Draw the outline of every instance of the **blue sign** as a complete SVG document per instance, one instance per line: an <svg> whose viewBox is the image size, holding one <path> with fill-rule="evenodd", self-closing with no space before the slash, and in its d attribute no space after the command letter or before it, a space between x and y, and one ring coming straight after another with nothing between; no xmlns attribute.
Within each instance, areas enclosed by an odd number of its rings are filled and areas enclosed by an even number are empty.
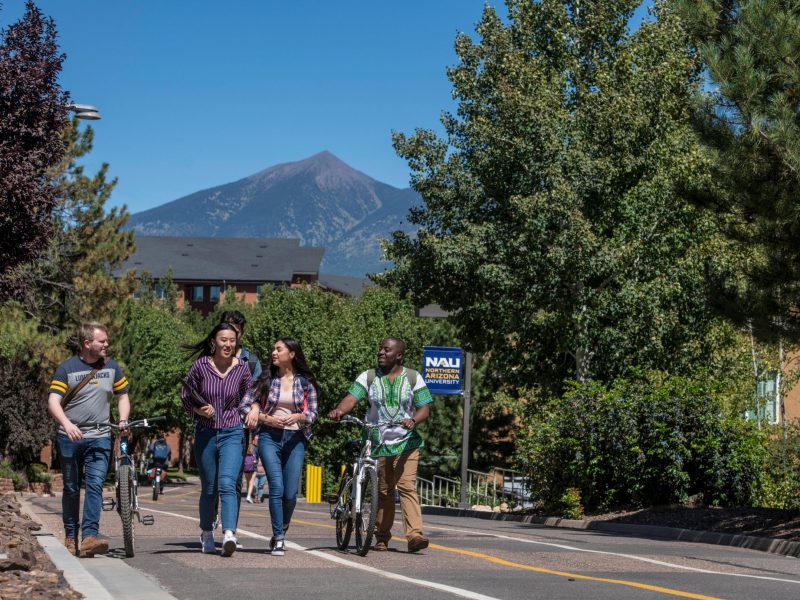
<svg viewBox="0 0 800 600"><path fill-rule="evenodd" d="M430 392L436 394L454 395L461 394L461 385L463 354L462 349L457 347L446 347L424 346L423 351L423 368L422 375Z"/></svg>

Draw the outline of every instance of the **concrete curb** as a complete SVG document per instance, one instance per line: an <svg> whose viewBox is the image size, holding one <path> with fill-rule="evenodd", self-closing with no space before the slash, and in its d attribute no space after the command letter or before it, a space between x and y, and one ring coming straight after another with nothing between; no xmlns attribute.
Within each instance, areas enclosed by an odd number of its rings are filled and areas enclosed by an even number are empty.
<svg viewBox="0 0 800 600"><path fill-rule="evenodd" d="M672 540L730 546L800 558L800 542L772 538L684 529L669 527L567 519L508 513L500 513L434 506L422 506L422 514L463 517L534 524L550 527L614 533L635 536L644 536Z"/></svg>
<svg viewBox="0 0 800 600"><path fill-rule="evenodd" d="M37 532L32 532L57 569L61 570L65 578L72 588L92 600L110 600L126 598L135 598L151 600L175 600L175 598L156 584L144 574L119 559L97 556L91 559L81 560L69 553L63 544L48 529L35 511L36 509L27 502L24 496L17 494L21 507L42 528ZM105 580L105 584L100 581L99 576Z"/></svg>

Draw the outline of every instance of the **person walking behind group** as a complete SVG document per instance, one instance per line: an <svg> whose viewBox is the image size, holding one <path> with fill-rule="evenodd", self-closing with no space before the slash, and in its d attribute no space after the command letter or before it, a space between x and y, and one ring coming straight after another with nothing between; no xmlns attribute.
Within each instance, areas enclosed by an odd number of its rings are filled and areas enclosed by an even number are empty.
<svg viewBox="0 0 800 600"><path fill-rule="evenodd" d="M252 440L250 441L244 458L243 469L245 484L247 491L246 501L252 504L253 502L252 493L256 470L256 465L258 461L257 452L257 448ZM253 438L257 443L257 435Z"/></svg>
<svg viewBox="0 0 800 600"><path fill-rule="evenodd" d="M112 440L109 427L95 428L78 425L93 422L110 422L110 398L116 396L121 428L125 428L130 411L129 384L121 368L107 356L108 336L105 326L97 322L89 322L81 325L77 335L78 353L59 365L49 386L48 411L59 425L56 443L63 475L62 516L65 533L65 545L70 552L84 558L107 553L109 540L99 534L99 524L102 505L102 493L110 459ZM85 469L85 486L83 518L79 523L80 481ZM79 526L83 540L78 544Z"/></svg>
<svg viewBox="0 0 800 600"><path fill-rule="evenodd" d="M422 377L415 371L402 367L406 346L405 341L391 337L382 340L377 356L378 368L361 373L343 398L328 416L336 421L347 414L363 399L368 400L367 422L371 424L390 422L399 424L390 426L385 425L373 433L372 457L379 458L379 507L377 512L374 551L384 551L388 549L395 512L395 488L399 492L408 552L417 552L429 546L429 540L423 536L421 508L416 491L416 478L419 459L419 450L425 444L415 428L428 418L432 397Z"/></svg>
<svg viewBox="0 0 800 600"><path fill-rule="evenodd" d="M317 392L315 379L308 366L299 342L293 338L283 337L274 344L270 368L258 381L252 394L261 404L258 450L259 456L266 470L269 487L269 508L272 531L270 543L270 553L274 556L283 556L285 551L285 533L289 526L294 511L306 446L311 437L311 426L317 416Z"/></svg>
<svg viewBox="0 0 800 600"><path fill-rule="evenodd" d="M254 476L254 485L252 490L248 490L248 494L254 501L258 499L261 504L265 501L265 497L263 489L267 479L266 472L262 461L259 459L257 454L255 478ZM258 443L258 435L254 435L253 442L257 453Z"/></svg>
<svg viewBox="0 0 800 600"><path fill-rule="evenodd" d="M246 427L255 427L258 421L259 408L247 393L251 386L252 380L247 364L236 356L238 335L232 324L220 323L200 343L189 347L192 356L197 357L190 369L181 396L184 408L194 420L194 452L201 478L201 493L199 501L202 553L216 553L213 531L214 512L219 497L221 523L223 528L222 556L231 556L236 549L236 533L238 516L237 477L241 469L244 440L242 418Z"/></svg>

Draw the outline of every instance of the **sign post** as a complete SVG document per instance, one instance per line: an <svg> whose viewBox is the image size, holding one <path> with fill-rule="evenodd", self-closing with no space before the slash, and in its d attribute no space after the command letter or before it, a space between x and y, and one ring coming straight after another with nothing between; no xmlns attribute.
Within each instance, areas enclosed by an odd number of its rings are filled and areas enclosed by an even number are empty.
<svg viewBox="0 0 800 600"><path fill-rule="evenodd" d="M425 346L423 350L423 377L429 390L432 394L463 395L463 409L461 463L461 482L459 508L469 508L468 497L468 467L469 445L470 405L470 394L472 363L472 353L467 351L465 363L463 349L455 347L447 347ZM462 392L462 372L464 385Z"/></svg>

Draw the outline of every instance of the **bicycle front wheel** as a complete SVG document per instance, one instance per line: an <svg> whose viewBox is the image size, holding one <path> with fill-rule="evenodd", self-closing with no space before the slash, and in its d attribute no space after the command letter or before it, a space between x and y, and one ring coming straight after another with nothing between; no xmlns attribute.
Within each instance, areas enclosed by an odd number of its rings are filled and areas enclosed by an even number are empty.
<svg viewBox="0 0 800 600"><path fill-rule="evenodd" d="M122 523L122 528L125 552L126 557L134 557L133 496L134 493L132 480L134 475L131 465L120 465L118 473L118 479L119 483L118 492L118 502L119 512Z"/></svg>
<svg viewBox="0 0 800 600"><path fill-rule="evenodd" d="M361 491L361 505L355 517L355 538L357 555L365 556L369 551L373 536L377 516L378 506L378 479L376 470L370 466L365 468Z"/></svg>
<svg viewBox="0 0 800 600"><path fill-rule="evenodd" d="M159 477L154 477L152 484L153 486L152 499L157 502L160 489L160 486Z"/></svg>
<svg viewBox="0 0 800 600"><path fill-rule="evenodd" d="M341 483L340 498L341 505L336 516L336 536L337 548L342 551L346 550L349 544L353 527L353 519L351 488L351 479L347 474L342 479Z"/></svg>

